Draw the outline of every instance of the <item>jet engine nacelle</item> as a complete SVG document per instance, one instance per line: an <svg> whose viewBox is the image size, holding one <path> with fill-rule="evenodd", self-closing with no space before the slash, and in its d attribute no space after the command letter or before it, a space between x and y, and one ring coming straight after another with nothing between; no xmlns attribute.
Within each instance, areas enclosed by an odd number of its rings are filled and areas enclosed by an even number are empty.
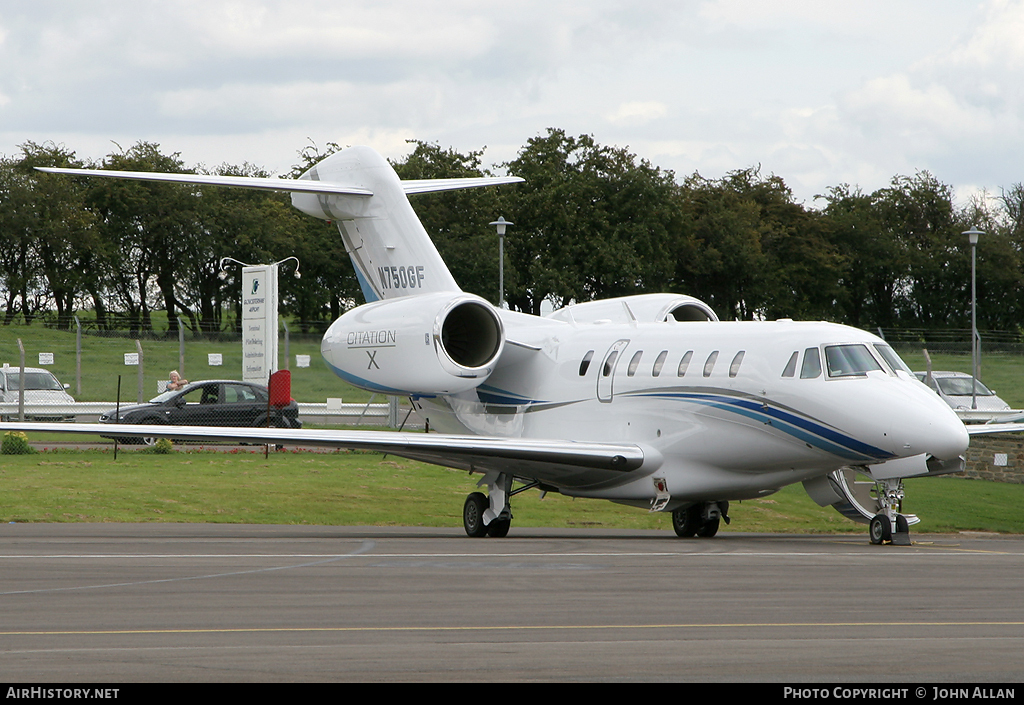
<svg viewBox="0 0 1024 705"><path fill-rule="evenodd" d="M335 373L353 385L372 391L398 395L431 395L459 393L477 387L491 374L504 346L505 334L501 320L491 303L477 296L459 292L439 292L432 294L380 301L357 307L335 321L324 336L321 349L325 360Z"/></svg>

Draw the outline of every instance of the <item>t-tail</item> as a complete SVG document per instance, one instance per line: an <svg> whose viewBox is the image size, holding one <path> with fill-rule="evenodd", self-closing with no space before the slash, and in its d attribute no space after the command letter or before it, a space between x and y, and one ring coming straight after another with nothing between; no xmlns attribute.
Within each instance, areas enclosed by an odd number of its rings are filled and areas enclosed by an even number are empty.
<svg viewBox="0 0 1024 705"><path fill-rule="evenodd" d="M310 215L336 222L367 302L424 294L461 291L409 203L408 194L522 181L516 177L449 179L402 181L387 161L369 147L351 147L328 157L302 175L301 180L345 185L365 190L369 194L292 192L293 206Z"/></svg>
<svg viewBox="0 0 1024 705"><path fill-rule="evenodd" d="M273 178L49 168L39 168L46 172L180 183L193 183L291 192L293 205L309 215L336 222L367 301L385 300L420 294L461 291L409 203L407 195L523 181L517 177L485 177L402 181L388 162L370 147L357 146L342 150L324 159L296 180Z"/></svg>

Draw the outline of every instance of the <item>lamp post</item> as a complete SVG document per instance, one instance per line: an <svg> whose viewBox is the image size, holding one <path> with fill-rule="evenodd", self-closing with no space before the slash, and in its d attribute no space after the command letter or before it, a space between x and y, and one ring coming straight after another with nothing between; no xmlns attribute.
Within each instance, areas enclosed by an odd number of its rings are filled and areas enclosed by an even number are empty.
<svg viewBox="0 0 1024 705"><path fill-rule="evenodd" d="M223 281L227 279L227 272L225 268L225 262L231 262L239 265L243 267L257 266L242 262L232 257L222 257L219 262L218 268L219 268L218 278ZM299 270L299 261L297 257L291 256L271 264L270 266L276 267L291 260L296 261L296 268L294 274L294 278L301 279L301 274Z"/></svg>
<svg viewBox="0 0 1024 705"><path fill-rule="evenodd" d="M984 232L974 226L969 230L961 233L968 236L972 251L971 291L972 295L972 397L972 410L977 410L976 397L976 388L978 373L978 335L976 321L976 248L979 238Z"/></svg>
<svg viewBox="0 0 1024 705"><path fill-rule="evenodd" d="M497 233L499 237L499 308L504 308L503 257L503 244L506 227L515 224L505 220L501 215L497 220L488 224L496 227Z"/></svg>

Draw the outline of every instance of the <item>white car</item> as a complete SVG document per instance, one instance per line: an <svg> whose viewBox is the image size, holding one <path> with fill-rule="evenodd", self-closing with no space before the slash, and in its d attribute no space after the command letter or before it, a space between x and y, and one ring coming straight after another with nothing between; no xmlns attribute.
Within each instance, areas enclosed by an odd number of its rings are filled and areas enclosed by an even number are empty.
<svg viewBox="0 0 1024 705"><path fill-rule="evenodd" d="M64 414L51 411L40 413L26 411L25 421L53 422L74 421L75 417L71 407L76 401L66 392L70 385L62 384L50 371L43 369L25 367L24 371L25 385L24 400L26 407L30 405L46 405L55 406L68 405L68 413ZM4 420L17 420L17 405L19 401L19 390L20 368L4 365L0 370L0 402L5 408L0 418Z"/></svg>
<svg viewBox="0 0 1024 705"><path fill-rule="evenodd" d="M1002 411L1009 410L1010 406L980 381L974 382L974 378L966 373L946 371L933 371L929 382L926 372L915 372L916 377L935 391L954 410L972 410L972 383L976 384L973 394L976 401L978 411Z"/></svg>

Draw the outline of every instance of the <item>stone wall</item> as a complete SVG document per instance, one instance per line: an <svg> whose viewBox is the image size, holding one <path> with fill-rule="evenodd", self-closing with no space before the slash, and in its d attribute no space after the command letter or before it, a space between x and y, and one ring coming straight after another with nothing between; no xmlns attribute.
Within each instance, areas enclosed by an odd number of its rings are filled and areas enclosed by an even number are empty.
<svg viewBox="0 0 1024 705"><path fill-rule="evenodd" d="M966 456L966 471L961 475L953 475L977 479L1020 484L1024 483L1024 435L1012 434L996 434L972 437Z"/></svg>

